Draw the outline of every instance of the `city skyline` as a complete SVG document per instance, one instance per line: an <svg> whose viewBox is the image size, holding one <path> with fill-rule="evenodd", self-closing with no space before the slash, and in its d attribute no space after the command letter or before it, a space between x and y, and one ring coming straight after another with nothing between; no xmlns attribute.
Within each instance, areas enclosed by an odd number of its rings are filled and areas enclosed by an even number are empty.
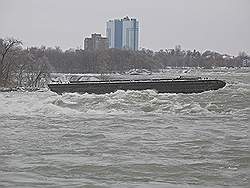
<svg viewBox="0 0 250 188"><path fill-rule="evenodd" d="M105 24L107 20L115 18L121 18L127 15L137 18L140 22L140 44L139 48L147 48L156 51L163 49L169 49L173 48L177 45L181 45L183 49L197 50L201 51L210 50L237 56L240 51L244 51L250 55L250 25L248 24L250 19L250 0L188 0L190 1L182 0L162 0L141 2L129 0L125 2L118 0L114 0L94 2L86 0L76 0L72 1L60 0L48 1L50 0L36 1L28 0L24 1L10 0L0 0L0 20L1 24L0 37L13 37L23 41L24 47L29 46L39 46L44 45L50 47L60 46L63 49L82 47L82 36L86 36L97 31L105 36Z"/></svg>

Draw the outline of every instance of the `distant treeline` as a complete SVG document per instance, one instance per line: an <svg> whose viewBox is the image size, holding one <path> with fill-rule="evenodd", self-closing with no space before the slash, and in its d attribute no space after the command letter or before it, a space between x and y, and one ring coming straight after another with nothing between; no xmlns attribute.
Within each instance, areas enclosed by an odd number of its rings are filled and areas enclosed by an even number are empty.
<svg viewBox="0 0 250 188"><path fill-rule="evenodd" d="M153 71L155 71L169 67L201 67L205 68L222 67L236 67L249 66L249 63L244 63L246 59L250 60L249 56L244 52L239 53L237 57L221 54L210 51L206 51L202 53L196 50L190 51L191 50L183 51L179 45L173 49L163 50L156 52L147 49L143 49L139 51L133 51L118 49L110 49L94 51L90 51L79 49L71 49L64 51L58 47L53 48L39 47L22 48L22 42L15 39L0 39L0 86L12 85L17 86L22 86L39 87L49 76L49 72L74 73L100 73L123 72L132 69L147 69Z"/></svg>
<svg viewBox="0 0 250 188"><path fill-rule="evenodd" d="M183 51L179 45L174 49L166 50L162 50L155 52L147 49L143 49L139 51L131 51L119 49L110 49L94 51L88 51L80 49L72 49L64 51L58 47L54 48L48 48L44 47L40 48L29 48L29 51L36 51L40 53L44 53L44 56L48 58L49 63L55 72L74 73L99 73L122 72L132 69L146 69L155 71L169 67L201 67L205 68L222 67L237 67L248 66L243 64L243 60L249 58L246 53L242 52L236 57L225 55L210 51L206 51L202 53L196 50L190 51Z"/></svg>

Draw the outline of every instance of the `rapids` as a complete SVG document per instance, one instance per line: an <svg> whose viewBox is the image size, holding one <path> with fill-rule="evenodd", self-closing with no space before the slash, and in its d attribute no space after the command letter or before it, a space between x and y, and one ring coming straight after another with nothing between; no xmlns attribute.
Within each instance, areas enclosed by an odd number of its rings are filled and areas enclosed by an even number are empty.
<svg viewBox="0 0 250 188"><path fill-rule="evenodd" d="M36 92L12 92L0 93L0 187L89 187L94 188L107 187L122 187L156 188L171 187L177 188L188 187L248 187L250 170L249 130L250 108L250 69L225 69L189 71L190 75L221 79L227 81L227 86L222 89L196 94L159 94L151 90L141 91L118 91L114 93L101 95L68 93L60 96L50 91ZM175 76L183 70L175 70L170 73Z"/></svg>

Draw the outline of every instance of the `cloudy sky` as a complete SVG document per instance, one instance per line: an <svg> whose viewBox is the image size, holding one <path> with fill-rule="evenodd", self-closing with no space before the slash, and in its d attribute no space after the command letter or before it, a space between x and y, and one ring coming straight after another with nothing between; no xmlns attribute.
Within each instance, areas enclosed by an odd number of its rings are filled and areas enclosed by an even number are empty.
<svg viewBox="0 0 250 188"><path fill-rule="evenodd" d="M250 54L250 0L0 0L0 37L14 37L20 39L24 42L24 46L39 46L44 45L52 47L59 46L64 49L81 47L83 38L95 32L105 35L106 21L110 19L121 18L127 15L138 19L140 23L140 47L148 48L154 50L174 48L177 45L181 45L183 49L211 50L234 55L237 55L239 51L244 51Z"/></svg>

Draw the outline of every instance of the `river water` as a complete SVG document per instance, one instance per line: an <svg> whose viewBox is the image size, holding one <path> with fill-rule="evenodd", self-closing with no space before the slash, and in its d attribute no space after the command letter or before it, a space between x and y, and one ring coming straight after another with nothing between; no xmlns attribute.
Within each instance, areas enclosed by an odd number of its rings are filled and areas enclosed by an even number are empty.
<svg viewBox="0 0 250 188"><path fill-rule="evenodd" d="M187 73L191 75L222 79L227 81L227 86L223 89L196 94L159 94L153 91L118 91L114 93L102 95L86 94L65 94L61 96L49 91L39 92L18 92L0 93L0 187L78 187L99 188L104 187L133 188L160 188L171 187L175 188L198 187L249 187L250 167L249 133L250 111L250 69L218 69L216 70L194 70ZM170 74L175 75L179 74L181 70L173 70Z"/></svg>

